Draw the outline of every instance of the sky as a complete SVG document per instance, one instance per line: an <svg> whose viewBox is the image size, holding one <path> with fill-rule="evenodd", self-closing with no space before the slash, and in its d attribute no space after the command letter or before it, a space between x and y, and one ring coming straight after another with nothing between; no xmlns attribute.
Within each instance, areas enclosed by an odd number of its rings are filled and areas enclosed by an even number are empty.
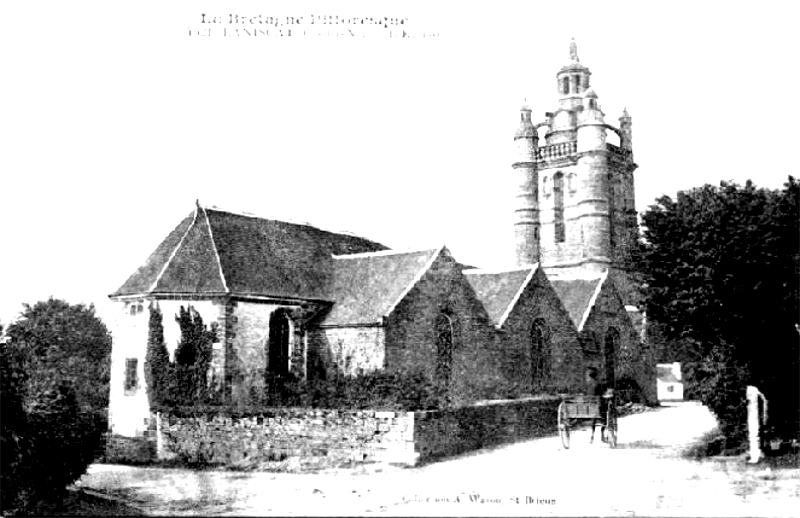
<svg viewBox="0 0 800 518"><path fill-rule="evenodd" d="M103 319L112 313L108 298L197 203L358 234L397 249L435 248L445 243L459 262L496 269L514 263L512 145L522 103L528 103L537 122L557 106L556 72L569 61L569 41L575 37L581 62L592 70L592 83L608 123L616 125L624 107L632 115L637 210L644 211L659 196L726 179L777 189L797 169L793 157L798 135L796 14L791 2L478 2L420 2L408 1L240 2L2 2L0 16L6 23L0 33L0 176L3 196L0 205L0 323L9 324L27 304L52 297L94 305ZM402 18L403 26L321 25L324 16ZM280 27L257 22L290 16L303 21ZM269 31L246 37L243 29ZM243 23L228 23L235 13Z"/></svg>

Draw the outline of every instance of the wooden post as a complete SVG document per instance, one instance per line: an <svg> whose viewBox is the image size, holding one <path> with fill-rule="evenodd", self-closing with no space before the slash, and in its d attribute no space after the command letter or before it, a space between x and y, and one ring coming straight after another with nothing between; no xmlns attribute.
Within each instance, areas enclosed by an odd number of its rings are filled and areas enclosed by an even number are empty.
<svg viewBox="0 0 800 518"><path fill-rule="evenodd" d="M749 444L749 463L756 463L760 460L762 453L760 446L759 430L762 420L759 414L759 399L763 399L766 414L766 400L761 392L755 386L747 386L747 420ZM763 421L767 420L765 415Z"/></svg>

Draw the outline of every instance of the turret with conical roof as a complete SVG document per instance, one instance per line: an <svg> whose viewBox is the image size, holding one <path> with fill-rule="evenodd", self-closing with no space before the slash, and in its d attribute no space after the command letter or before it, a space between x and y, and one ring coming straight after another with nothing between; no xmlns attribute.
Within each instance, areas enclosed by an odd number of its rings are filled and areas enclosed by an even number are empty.
<svg viewBox="0 0 800 518"><path fill-rule="evenodd" d="M520 123L514 137L515 147L515 160L512 166L516 176L517 186L514 209L515 213L515 224L516 260L517 265L529 265L539 261L539 247L538 178L536 168L536 161L538 149L538 137L536 129L531 120L531 110L527 105L523 105L520 110Z"/></svg>

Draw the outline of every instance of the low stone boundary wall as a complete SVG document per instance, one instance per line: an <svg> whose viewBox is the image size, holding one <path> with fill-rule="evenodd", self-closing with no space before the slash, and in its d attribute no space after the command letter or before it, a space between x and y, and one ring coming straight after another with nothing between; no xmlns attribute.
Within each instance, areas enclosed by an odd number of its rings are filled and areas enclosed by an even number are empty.
<svg viewBox="0 0 800 518"><path fill-rule="evenodd" d="M500 401L492 401L485 404L443 411L416 412L414 430L415 447L419 460L443 457L475 450L489 446L508 443L530 438L545 436L557 431L557 409L561 399L554 397Z"/></svg>
<svg viewBox="0 0 800 518"><path fill-rule="evenodd" d="M176 456L189 462L221 464L254 463L276 461L292 457L324 467L334 467L362 461L394 462L408 464L414 464L413 413L399 412L321 410L284 408L278 408L248 416L201 415L186 417L161 414L161 428L162 445L159 449L159 457L164 458Z"/></svg>
<svg viewBox="0 0 800 518"><path fill-rule="evenodd" d="M106 447L103 455L97 461L102 462L111 463L134 464L136 465L149 463L156 459L156 440L155 436L150 437L146 435L135 437L126 437L114 434L110 434L107 438Z"/></svg>
<svg viewBox="0 0 800 518"><path fill-rule="evenodd" d="M293 408L277 408L249 414L233 415L219 411L195 412L183 415L164 413L153 416L150 432L129 445L119 439L115 443L117 452L136 449L136 457L144 453L140 441L148 442L160 460L177 458L188 463L231 465L254 465L296 458L302 463L322 467L336 467L358 462L386 462L413 466L424 460L444 457L491 446L549 434L556 431L556 413L559 400L554 397L498 401L450 410L407 412L297 409Z"/></svg>

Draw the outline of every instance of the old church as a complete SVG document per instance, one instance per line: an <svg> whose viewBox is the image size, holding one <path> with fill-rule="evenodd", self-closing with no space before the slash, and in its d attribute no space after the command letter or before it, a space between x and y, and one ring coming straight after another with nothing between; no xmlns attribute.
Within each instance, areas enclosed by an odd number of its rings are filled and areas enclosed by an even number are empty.
<svg viewBox="0 0 800 518"><path fill-rule="evenodd" d="M141 433L151 412L144 374L149 306L157 304L164 316L164 337L173 356L181 335L173 315L191 305L216 332L208 378L230 404L245 404L252 393L265 390L266 375L292 375L300 379L381 371L421 373L448 393L453 406L462 406L492 398L581 392L585 370L595 366L610 385L624 378L649 391L649 358L640 338L642 317L636 307L636 290L620 260L638 236L634 194L630 115L623 113L617 128L606 123L590 81L590 70L581 64L573 41L568 64L557 73L559 105L540 122L533 121L529 107L522 106L512 173L519 179L515 200L516 265L497 272L465 267L443 246L433 250L395 251L368 239L325 231L312 226L265 219L197 204L118 290L109 296L119 307L113 329L110 423L113 432L131 436ZM619 147L605 141L609 131L619 135Z"/></svg>

